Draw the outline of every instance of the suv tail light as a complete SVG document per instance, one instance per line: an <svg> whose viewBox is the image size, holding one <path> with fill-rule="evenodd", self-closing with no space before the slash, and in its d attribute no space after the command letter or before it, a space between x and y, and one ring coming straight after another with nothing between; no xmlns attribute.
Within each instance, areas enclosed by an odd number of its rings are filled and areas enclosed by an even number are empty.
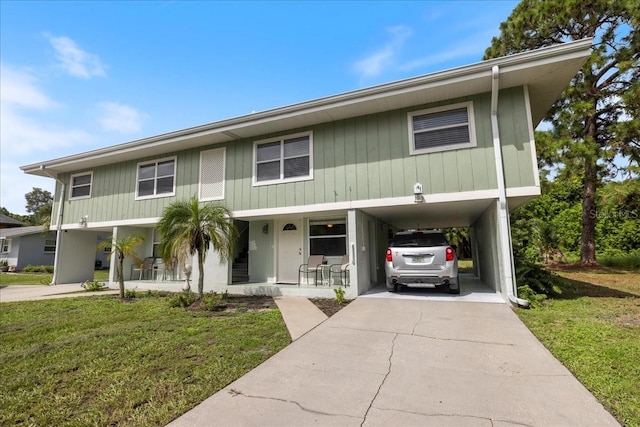
<svg viewBox="0 0 640 427"><path fill-rule="evenodd" d="M446 250L446 261L453 261L454 259L454 252L452 248L451 247L447 247ZM386 256L389 257L389 255Z"/></svg>
<svg viewBox="0 0 640 427"><path fill-rule="evenodd" d="M388 248L386 252L386 261L391 262L392 262L392 252L390 248Z"/></svg>

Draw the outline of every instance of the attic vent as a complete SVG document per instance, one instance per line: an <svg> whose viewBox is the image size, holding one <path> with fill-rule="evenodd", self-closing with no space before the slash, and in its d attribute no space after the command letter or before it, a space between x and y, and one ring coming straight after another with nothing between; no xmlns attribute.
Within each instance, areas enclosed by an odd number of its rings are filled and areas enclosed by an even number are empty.
<svg viewBox="0 0 640 427"><path fill-rule="evenodd" d="M219 200L224 199L225 160L226 152L225 147L201 152L200 159L200 200Z"/></svg>
<svg viewBox="0 0 640 427"><path fill-rule="evenodd" d="M296 231L297 229L297 228L294 224L290 223L289 223L285 225L282 230L285 231Z"/></svg>

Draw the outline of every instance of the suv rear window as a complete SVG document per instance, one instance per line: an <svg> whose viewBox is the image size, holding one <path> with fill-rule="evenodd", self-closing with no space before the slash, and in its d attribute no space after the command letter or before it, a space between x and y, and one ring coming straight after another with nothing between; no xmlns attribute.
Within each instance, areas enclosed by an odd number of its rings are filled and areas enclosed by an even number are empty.
<svg viewBox="0 0 640 427"><path fill-rule="evenodd" d="M397 234L391 243L390 247L424 247L445 246L449 246L443 234L432 233L426 234L417 232L419 233L405 234Z"/></svg>

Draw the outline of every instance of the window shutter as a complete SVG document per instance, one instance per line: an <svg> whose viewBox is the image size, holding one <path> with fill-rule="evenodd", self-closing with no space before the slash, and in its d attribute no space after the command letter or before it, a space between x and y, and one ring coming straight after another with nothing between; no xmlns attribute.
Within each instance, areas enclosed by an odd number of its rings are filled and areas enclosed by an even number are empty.
<svg viewBox="0 0 640 427"><path fill-rule="evenodd" d="M226 148L220 148L201 152L200 177L200 200L217 200L224 199L225 162Z"/></svg>

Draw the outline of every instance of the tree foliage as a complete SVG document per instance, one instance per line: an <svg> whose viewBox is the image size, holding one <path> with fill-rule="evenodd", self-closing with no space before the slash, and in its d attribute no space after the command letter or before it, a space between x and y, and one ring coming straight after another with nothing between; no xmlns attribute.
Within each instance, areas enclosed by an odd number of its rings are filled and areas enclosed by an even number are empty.
<svg viewBox="0 0 640 427"><path fill-rule="evenodd" d="M26 205L25 206L26 210L31 214L28 220L29 225L41 225L47 229L51 221L51 217L53 201L53 197L50 192L34 186L31 191L25 194Z"/></svg>
<svg viewBox="0 0 640 427"><path fill-rule="evenodd" d="M187 201L178 201L168 206L164 211L157 228L162 237L159 246L159 251L166 263L173 257L183 260L189 255L196 255L199 269L198 286L198 293L202 298L204 285L204 263L207 253L210 248L217 252L222 260L229 260L233 254L233 249L238 233L228 210L225 206L209 204L200 205L196 196Z"/></svg>
<svg viewBox="0 0 640 427"><path fill-rule="evenodd" d="M619 166L614 160L626 159L625 171L632 176L640 171L640 3L632 0L609 1L605 0L523 0L500 27L501 35L492 39L491 46L485 51L485 59L592 37L594 41L593 51L586 63L550 111L547 118L553 126L553 136L557 145L547 144L546 160L564 165L566 174L577 174L582 180L582 206L581 261L587 263L595 263L595 235L597 211L596 192L602 180L619 172Z"/></svg>

